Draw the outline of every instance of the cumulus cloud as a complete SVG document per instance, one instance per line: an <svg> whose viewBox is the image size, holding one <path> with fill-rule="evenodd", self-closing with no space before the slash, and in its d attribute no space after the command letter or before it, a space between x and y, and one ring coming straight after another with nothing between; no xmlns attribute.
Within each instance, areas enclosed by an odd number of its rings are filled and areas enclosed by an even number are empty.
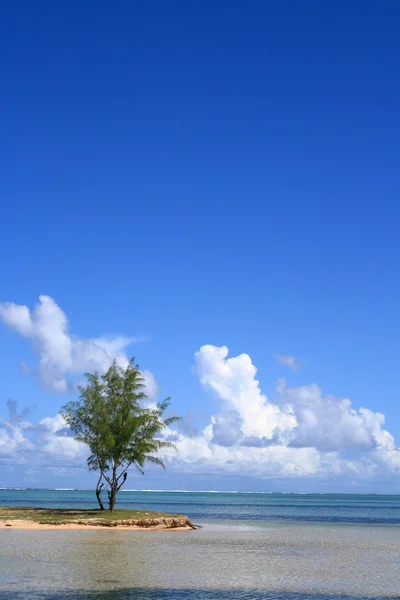
<svg viewBox="0 0 400 600"><path fill-rule="evenodd" d="M257 371L249 355L244 354L234 357L228 358L228 348L205 345L195 355L196 363L193 370L198 376L203 385L212 389L220 400L224 403L228 410L235 410L243 420L242 428L243 434L246 438L255 438L268 441L278 437L280 442L284 443L286 434L291 432L296 423L294 415L289 411L283 411L276 404L269 402L265 395L260 390L259 383L255 377Z"/></svg>
<svg viewBox="0 0 400 600"><path fill-rule="evenodd" d="M20 417L27 414L28 409L23 410L19 415L15 401L8 403L9 413L9 419L0 418L0 463L7 464L24 463L30 466L37 465L42 466L58 464L63 465L70 465L75 463L83 466L88 450L86 445L74 439L61 414L44 418L38 424Z"/></svg>
<svg viewBox="0 0 400 600"><path fill-rule="evenodd" d="M23 424L14 424L0 417L0 458L11 458L23 452L33 449L33 445L25 435Z"/></svg>
<svg viewBox="0 0 400 600"><path fill-rule="evenodd" d="M62 415L59 413L53 417L47 417L41 420L39 424L43 429L44 431L56 434L60 431L67 429L66 423Z"/></svg>
<svg viewBox="0 0 400 600"><path fill-rule="evenodd" d="M360 450L367 451L384 446L394 448L394 440L390 433L383 429L385 419L383 414L373 412L366 408L354 409L350 400L338 398L329 395L325 396L318 384L283 389L282 394L286 408L292 410L297 423L290 438L290 445L296 447L315 447L323 451L333 451L348 448L355 448Z"/></svg>
<svg viewBox="0 0 400 600"><path fill-rule="evenodd" d="M242 429L243 421L239 413L235 410L229 410L226 415L220 414L213 416L211 420L212 432L212 437L211 441L222 446L232 446L238 443L242 439L243 435Z"/></svg>
<svg viewBox="0 0 400 600"><path fill-rule="evenodd" d="M341 456L339 452L327 453L321 452L315 448L295 448L282 445L272 445L267 447L245 446L238 444L228 447L216 443L210 435L210 431L206 429L198 436L189 438L181 435L174 441L179 450L178 455L171 450L164 451L164 457L169 464L169 468L180 472L227 475L236 475L254 477L262 479L281 478L324 478L345 477L372 478L376 472L376 461L368 461L362 457L357 460L351 460Z"/></svg>
<svg viewBox="0 0 400 600"><path fill-rule="evenodd" d="M364 407L356 409L350 400L325 394L318 384L289 387L284 379L278 380L275 397L271 399L262 392L257 376L257 370L248 353L230 357L228 348L205 345L196 352L193 371L215 400L216 409L202 428L178 426L165 432L166 439L173 440L180 452L165 448L162 455L172 472L208 475L243 475L266 479L314 479L348 481L391 481L400 475L400 452L391 433L386 429L384 415ZM16 404L9 402L9 420L0 419L0 462L6 465L22 462L60 469L79 466L85 469L87 446L74 440L61 415L46 417L35 425L28 420L28 411L18 411ZM152 373L144 372L151 406L158 393L158 385ZM20 312L13 309L13 323ZM23 330L28 331L27 321L24 317ZM113 351L119 348L117 343Z"/></svg>
<svg viewBox="0 0 400 600"><path fill-rule="evenodd" d="M257 370L248 354L228 358L228 348L205 345L195 355L194 371L205 388L211 390L221 410L210 419L210 423L195 436L189 437L180 432L175 438L180 452L177 457L171 451L166 452L167 460L178 469L182 468L191 472L200 472L238 474L244 473L263 478L274 477L345 477L372 478L385 473L390 477L400 472L400 450L396 448L394 438L384 427L385 419L383 414L365 408L355 409L350 400L323 394L322 390L317 384L288 388L284 379L278 380L276 400L271 402L262 392L256 376Z"/></svg>
<svg viewBox="0 0 400 600"><path fill-rule="evenodd" d="M52 460L66 459L69 465L70 460L81 459L82 466L89 453L88 452L86 446L82 443L77 441L72 437L67 435L63 436L50 433L45 436L45 442L41 448L41 452L49 455Z"/></svg>
<svg viewBox="0 0 400 600"><path fill-rule="evenodd" d="M68 326L68 320L64 312L50 296L41 295L38 303L32 311L27 306L19 305L9 302L0 303L0 319L9 327L31 341L33 350L39 357L39 362L36 370L38 379L41 385L46 388L58 392L65 392L74 385L74 379L86 372L98 371L103 372L109 368L113 359L124 369L128 363L127 348L133 343L142 340L137 338L122 336L101 336L97 338L84 339L71 335ZM152 394L154 386L149 374L147 378L152 386Z"/></svg>
<svg viewBox="0 0 400 600"><path fill-rule="evenodd" d="M47 417L41 420L39 424L41 433L39 440L39 448L41 453L49 456L53 460L60 462L67 462L69 465L71 460L75 462L79 460L83 465L88 455L88 448L85 444L74 439L70 432L69 427L60 413L52 417Z"/></svg>
<svg viewBox="0 0 400 600"><path fill-rule="evenodd" d="M330 395L325 396L317 384L288 388L284 379L278 382L278 401L272 402L261 391L256 376L257 371L249 355L245 354L229 358L227 347L203 346L195 355L196 364L194 369L203 385L212 389L227 408L227 415L214 417L211 426L214 432L213 439L216 443L219 438L247 446L279 445L302 448L314 448L325 452L329 452L350 448L367 451L380 447L394 449L394 440L390 433L384 429L384 415L362 408L358 411L354 409L350 400L338 398Z"/></svg>
<svg viewBox="0 0 400 600"><path fill-rule="evenodd" d="M26 435L26 431L30 429L30 423L27 418L30 408L25 409L19 413L18 410L17 402L9 399L7 403L9 418L7 419L0 417L0 460L19 455L21 456L23 452L33 449L33 445Z"/></svg>
<svg viewBox="0 0 400 600"><path fill-rule="evenodd" d="M155 406L156 400L159 393L159 387L157 383L153 373L148 370L143 370L142 375L144 380L144 384L146 388L146 393L148 401L148 407Z"/></svg>
<svg viewBox="0 0 400 600"><path fill-rule="evenodd" d="M293 355L287 354L283 354L275 353L274 356L277 360L280 363L288 367L292 370L295 371L299 369L300 365L297 359Z"/></svg>

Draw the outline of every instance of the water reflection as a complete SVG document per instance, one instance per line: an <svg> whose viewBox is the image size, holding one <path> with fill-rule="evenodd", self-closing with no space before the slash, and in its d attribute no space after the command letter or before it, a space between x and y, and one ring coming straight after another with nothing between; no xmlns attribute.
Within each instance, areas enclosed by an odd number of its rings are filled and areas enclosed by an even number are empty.
<svg viewBox="0 0 400 600"><path fill-rule="evenodd" d="M299 598L295 593L300 592L303 598L329 598L341 593L354 597L400 597L400 529L387 527L305 526L275 525L271 527L205 527L199 531L179 532L80 531L67 530L39 531L1 530L0 561L0 598L58 599L125 598L130 600L171 598L186 599L220 599Z"/></svg>

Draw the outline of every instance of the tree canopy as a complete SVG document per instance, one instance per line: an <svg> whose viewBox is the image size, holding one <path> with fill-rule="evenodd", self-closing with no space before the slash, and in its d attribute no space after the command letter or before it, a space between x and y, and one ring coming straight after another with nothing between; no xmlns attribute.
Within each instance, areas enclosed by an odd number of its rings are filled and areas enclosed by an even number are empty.
<svg viewBox="0 0 400 600"><path fill-rule="evenodd" d="M91 452L87 460L89 469L100 473L96 488L96 493L100 508L104 508L101 499L101 492L105 484L108 493L110 511L114 510L117 493L126 481L129 467L134 467L143 474L146 462L156 464L165 468L164 462L157 454L162 448L175 448L174 444L159 437L161 433L180 417L164 418L164 413L170 405L170 397L158 404L153 409L145 406L146 395L144 380L138 366L133 358L125 369L120 368L115 361L104 375L100 375L96 372L86 374L87 385L79 387L79 400L68 402L62 409L62 415L74 434L76 439L87 444Z"/></svg>

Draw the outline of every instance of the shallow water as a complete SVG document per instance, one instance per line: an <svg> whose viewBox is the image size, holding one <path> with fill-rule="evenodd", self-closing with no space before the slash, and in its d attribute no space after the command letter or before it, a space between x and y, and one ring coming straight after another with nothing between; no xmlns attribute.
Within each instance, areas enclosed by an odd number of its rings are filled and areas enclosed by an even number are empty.
<svg viewBox="0 0 400 600"><path fill-rule="evenodd" d="M369 599L363 597L343 595L288 593L265 592L242 590L223 590L159 589L137 589L116 590L99 592L85 591L74 592L64 591L58 593L40 592L28 593L20 592L12 596L0 594L0 600L31 600L67 600L387 600L387 597L376 596Z"/></svg>
<svg viewBox="0 0 400 600"><path fill-rule="evenodd" d="M400 520L400 496L240 494L127 492L121 495L120 506L184 513L203 526L201 530L184 532L164 531L160 532L98 531L27 531L10 529L0 530L0 600L114 600L229 600L358 600L368 598L400 597ZM0 490L0 504L41 506L94 507L93 493L80 491L20 491Z"/></svg>
<svg viewBox="0 0 400 600"><path fill-rule="evenodd" d="M400 596L400 529L387 527L299 525L281 524L277 526L209 525L197 531L181 532L59 531L37 531L5 530L1 531L0 563L2 572L0 590L5 597L40 598L56 598L60 597L87 598L96 593L102 598L225 598L291 598L290 594L310 595L319 598L331 595L345 594L355 598Z"/></svg>

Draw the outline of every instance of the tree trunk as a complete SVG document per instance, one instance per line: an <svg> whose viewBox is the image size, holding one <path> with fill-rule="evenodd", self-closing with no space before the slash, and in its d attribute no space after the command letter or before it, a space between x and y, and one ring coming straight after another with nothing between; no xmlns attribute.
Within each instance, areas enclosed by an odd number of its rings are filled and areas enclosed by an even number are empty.
<svg viewBox="0 0 400 600"><path fill-rule="evenodd" d="M116 501L117 488L113 485L110 490L108 494L109 498L109 510L114 513L114 509Z"/></svg>
<svg viewBox="0 0 400 600"><path fill-rule="evenodd" d="M100 489L96 489L96 495L99 506L101 511L104 511L104 506L101 499L100 495L101 491Z"/></svg>
<svg viewBox="0 0 400 600"><path fill-rule="evenodd" d="M112 475L112 479L110 485L110 491L108 492L109 502L109 509L112 513L114 510L118 488L117 467L118 466L114 463Z"/></svg>
<svg viewBox="0 0 400 600"><path fill-rule="evenodd" d="M100 510L104 511L104 506L101 500L101 493L104 483L101 483L102 477L103 477L103 473L102 472L96 486L96 495L98 503L100 507Z"/></svg>

